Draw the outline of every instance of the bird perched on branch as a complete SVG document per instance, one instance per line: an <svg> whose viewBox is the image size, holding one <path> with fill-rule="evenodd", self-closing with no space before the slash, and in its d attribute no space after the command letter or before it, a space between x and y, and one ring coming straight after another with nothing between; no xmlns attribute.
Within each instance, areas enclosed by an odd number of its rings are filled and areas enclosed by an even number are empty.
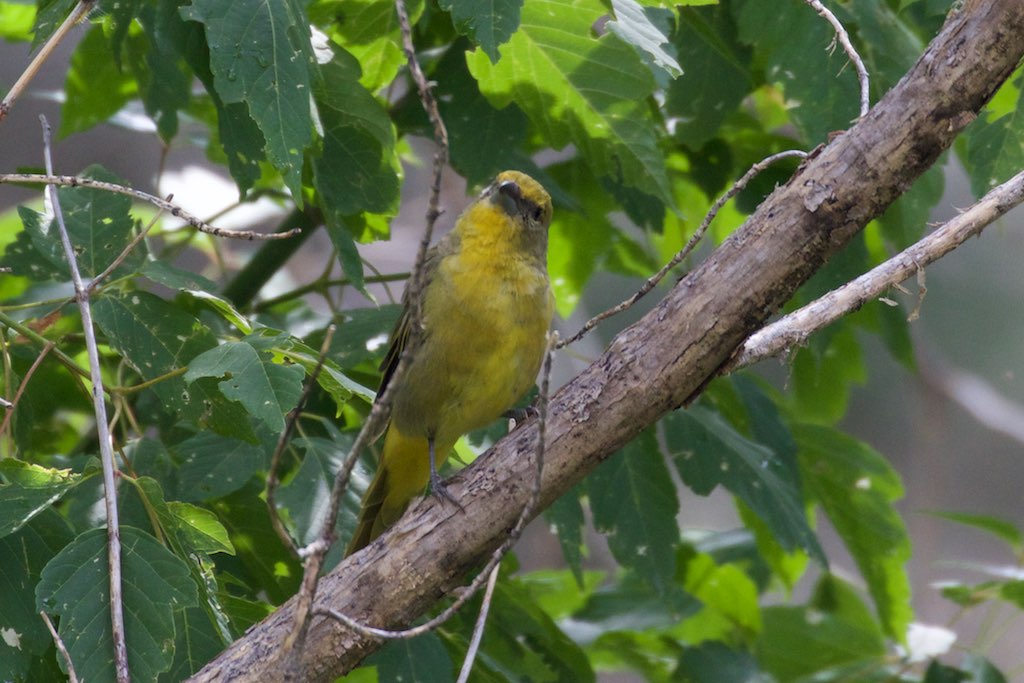
<svg viewBox="0 0 1024 683"><path fill-rule="evenodd" d="M406 345L412 343L412 353L393 393L391 411L378 470L364 497L357 527L346 554L355 552L371 542L400 517L412 499L424 492L429 481L433 493L454 502L437 473L460 436L491 422L508 410L534 383L544 354L546 334L553 316L553 301L546 267L547 231L552 215L551 197L535 179L514 170L500 173L459 218L453 230L428 251L423 266L421 291L406 291L403 313L392 335L390 348L381 366L383 377L378 398L392 380ZM420 330L412 330L416 305L422 317Z"/></svg>

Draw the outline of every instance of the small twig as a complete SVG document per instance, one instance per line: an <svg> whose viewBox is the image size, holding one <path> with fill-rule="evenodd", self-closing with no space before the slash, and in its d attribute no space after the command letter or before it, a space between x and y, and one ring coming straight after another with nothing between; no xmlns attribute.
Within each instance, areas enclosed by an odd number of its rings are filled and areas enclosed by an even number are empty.
<svg viewBox="0 0 1024 683"><path fill-rule="evenodd" d="M162 215L164 210L160 209L147 225L136 235L115 259L110 263L106 269L92 279L88 287L90 295L93 293L100 283L104 280L126 260L129 255L141 241L145 238L148 233L156 224ZM173 197L173 194L168 194L165 201L169 203Z"/></svg>
<svg viewBox="0 0 1024 683"><path fill-rule="evenodd" d="M69 653L62 639L56 630L50 618L44 611L40 611L39 613L51 635L57 649L65 663L68 675L68 683L78 683L79 680L75 671L74 666Z"/></svg>
<svg viewBox="0 0 1024 683"><path fill-rule="evenodd" d="M65 224L56 186L50 183L48 191L66 258L68 262L80 311L89 361L92 386L92 393L103 473L105 506L107 518L110 610L116 675L118 683L130 683L127 652L122 601L121 552L112 439L108 426L98 348L89 305L89 292L82 280L78 267L74 250ZM44 157L48 176L53 176L53 166L51 153L51 129L45 116L39 116L43 129Z"/></svg>
<svg viewBox="0 0 1024 683"><path fill-rule="evenodd" d="M712 205L698 228L680 251L654 275L644 282L640 289L629 298L589 319L576 333L559 343L560 349L581 339L601 322L628 309L659 284L664 277L693 251L720 210L728 201L745 188L752 179L772 164L782 159L791 157L806 158L807 154L799 150L787 150L767 157L756 163L724 194Z"/></svg>
<svg viewBox="0 0 1024 683"><path fill-rule="evenodd" d="M307 379L301 396L297 404L289 414L272 456L266 483L266 502L273 528L286 548L298 557L298 550L279 515L276 504L276 491L280 481L278 475L281 458L290 439L300 415L310 395L324 364L337 328L333 323L327 327L316 364Z"/></svg>
<svg viewBox="0 0 1024 683"><path fill-rule="evenodd" d="M157 377L135 384L127 386L113 386L108 388L108 392L112 395L116 395L123 396L133 394L149 388L159 383L184 374L188 371L188 366L181 366L165 373Z"/></svg>
<svg viewBox="0 0 1024 683"><path fill-rule="evenodd" d="M464 661L461 668L457 683L467 683L474 662L477 654L484 630L499 572L499 566L497 565L491 570L482 601L481 607Z"/></svg>
<svg viewBox="0 0 1024 683"><path fill-rule="evenodd" d="M489 578L492 571L496 570L501 561L521 536L526 524L530 520L539 501L543 480L544 453L546 446L546 430L551 368L554 351L559 348L557 332L551 332L543 364L541 384L537 402L538 410L538 437L535 450L535 477L529 498L520 515L505 541L494 551L485 567L449 606L435 617L418 626L402 630L391 630L367 626L342 613L329 608L314 608L313 614L333 618L353 630L365 636L394 640L414 638L434 630L456 614L479 590Z"/></svg>
<svg viewBox="0 0 1024 683"><path fill-rule="evenodd" d="M993 189L974 205L907 249L868 272L751 335L721 372L724 374L772 356L805 342L810 335L878 296L887 289L903 281L981 232L987 226L1024 201L1024 171Z"/></svg>
<svg viewBox="0 0 1024 683"><path fill-rule="evenodd" d="M346 286L351 284L351 279L344 277L331 279L319 278L288 292L257 302L252 309L256 311L263 311L280 303L291 300L321 289L337 286ZM409 279L409 273L395 273L368 277L363 280L367 283L383 283L403 281Z"/></svg>
<svg viewBox="0 0 1024 683"><path fill-rule="evenodd" d="M152 204L189 224L199 231L219 237L249 240L277 240L290 238L300 233L301 229L297 228L284 232L267 234L248 231L224 230L210 225L174 204L153 195L125 186L84 177L63 175L57 176L50 174L16 174L0 174L0 184L41 184L92 188L125 195Z"/></svg>
<svg viewBox="0 0 1024 683"><path fill-rule="evenodd" d="M836 16L818 0L805 0L805 2L830 24L836 32L836 36L845 53L854 65L856 70L860 87L860 117L865 116L870 108L869 85L869 76L863 61L854 47L846 30Z"/></svg>
<svg viewBox="0 0 1024 683"><path fill-rule="evenodd" d="M14 414L13 410L20 400L31 378L48 353L55 347L54 341L47 341L42 350L35 359L22 379L16 392L13 401L10 402L4 401L4 407L9 409L0 425L0 435L5 433Z"/></svg>
<svg viewBox="0 0 1024 683"><path fill-rule="evenodd" d="M84 19L95 4L95 0L81 0L61 25L50 37L30 63L0 103L0 123L9 114L15 102L31 81L45 62L74 26Z"/></svg>

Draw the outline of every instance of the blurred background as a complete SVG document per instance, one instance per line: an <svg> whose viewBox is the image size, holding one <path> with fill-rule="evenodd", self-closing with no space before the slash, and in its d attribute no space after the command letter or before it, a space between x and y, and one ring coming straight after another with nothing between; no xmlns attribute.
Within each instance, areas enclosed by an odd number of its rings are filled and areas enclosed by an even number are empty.
<svg viewBox="0 0 1024 683"><path fill-rule="evenodd" d="M939 510L993 515L1024 528L1024 268L1024 212L1020 208L927 270L927 291L918 319L911 327L920 372L914 374L895 361L876 339L866 343L867 381L853 392L844 427L885 455L902 475L907 494L899 506L914 544L910 570L918 621L936 625L948 624L959 608L942 598L933 584L954 578L976 584L996 570L1020 571L1016 560L998 539L928 514ZM197 216L210 217L239 199L234 183L206 161L202 149L187 144L187 126L175 147L165 150L145 115L123 112L117 125L106 125L57 141L53 149L57 173L77 173L90 164L101 164L138 189L161 195L174 192L176 202ZM42 168L40 113L60 127L59 94L74 40L62 45L0 127L0 172ZM392 227L393 241L363 247L362 254L384 274L409 270L423 225L432 145L424 140L416 149L420 164L407 165L402 210ZM999 614L971 613L955 627L965 645L974 642L1017 681L1024 681L1024 626L1014 610ZM607 322L556 362L555 382L563 383L600 352L608 338L638 317L662 295L658 289L635 308ZM618 276L597 274L572 319L556 322L561 331L572 333L587 318L630 295L640 283ZM738 526L730 497L717 492L706 498L685 496L680 521L685 528L719 530ZM272 280L263 296L290 289L321 274L330 245L323 233L312 237L290 262L290 282ZM561 552L543 521L536 522L516 551L525 568L561 566ZM931 219L942 223L973 202L966 179L955 160L945 166L946 190ZM242 207L216 222L219 227L271 230L283 213L270 201ZM439 233L449 229L468 199L464 181L450 172L445 179ZM29 45L0 43L0 83L12 84L29 60ZM820 530L834 568L853 578L857 571L827 527ZM241 266L254 248L250 243L225 240L219 245L228 266ZM39 197L37 191L0 185L0 211ZM761 370L781 387L787 385L784 360L762 362ZM594 536L588 566L603 567L604 542ZM916 295L895 295L911 310ZM182 265L199 271L209 265L198 260ZM391 286L397 297L401 284Z"/></svg>

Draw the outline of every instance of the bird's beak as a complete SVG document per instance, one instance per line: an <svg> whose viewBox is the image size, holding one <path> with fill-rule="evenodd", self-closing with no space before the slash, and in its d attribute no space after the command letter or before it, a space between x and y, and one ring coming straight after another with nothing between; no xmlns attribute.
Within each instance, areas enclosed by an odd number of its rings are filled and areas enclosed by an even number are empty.
<svg viewBox="0 0 1024 683"><path fill-rule="evenodd" d="M511 180L507 180L500 183L497 188L496 199L509 216L516 216L519 212L519 204L522 198L521 190L517 183Z"/></svg>

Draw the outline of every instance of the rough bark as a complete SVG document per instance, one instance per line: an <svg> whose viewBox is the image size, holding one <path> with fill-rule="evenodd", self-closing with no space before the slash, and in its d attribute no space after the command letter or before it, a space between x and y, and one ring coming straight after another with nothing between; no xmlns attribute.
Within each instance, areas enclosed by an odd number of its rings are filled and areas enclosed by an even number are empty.
<svg viewBox="0 0 1024 683"><path fill-rule="evenodd" d="M1016 67L1024 51L1024 3L1014 0L977 0L952 17L911 70L863 119L809 158L786 185L776 190L734 235L668 293L652 312L617 336L604 354L551 399L541 506L547 506L648 425L698 394L746 337L761 326L798 288L859 230L880 213L934 163ZM452 480L448 489L462 502L465 514L429 498L416 505L399 523L372 545L341 564L322 580L316 601L375 626L394 627L412 622L465 579L465 575L502 541L529 495L537 425L525 425ZM192 681L269 681L285 679L280 644L291 627L293 600L251 630L194 677ZM298 681L324 681L346 672L382 643L359 635L328 619L314 620L296 670Z"/></svg>

